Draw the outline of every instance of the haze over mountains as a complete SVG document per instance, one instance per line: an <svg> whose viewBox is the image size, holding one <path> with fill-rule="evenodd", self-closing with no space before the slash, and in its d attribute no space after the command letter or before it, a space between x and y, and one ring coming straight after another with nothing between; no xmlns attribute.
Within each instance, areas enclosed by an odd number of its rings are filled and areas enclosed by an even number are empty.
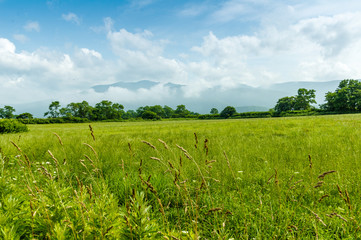
<svg viewBox="0 0 361 240"><path fill-rule="evenodd" d="M211 108L215 107L220 110L229 105L237 107L239 112L254 111L265 111L274 106L279 98L286 96L291 96L296 95L299 88L314 89L316 90L316 100L318 104L323 104L325 93L329 91L334 91L337 87L340 81L339 80L324 82L291 82L275 84L265 87L253 87L246 85L241 85L238 87L230 89L224 89L217 87L207 88L194 97L190 96L185 97L185 92L190 86L168 83L163 84L158 82L145 80L137 82L117 82L113 84L105 85L97 85L92 87L97 93L105 93L112 88L120 88L132 91L136 91L140 89L150 89L158 86L162 86L169 89L173 94L163 103L158 103L161 105L185 104L191 110L201 113L208 113Z"/></svg>
<svg viewBox="0 0 361 240"><path fill-rule="evenodd" d="M274 106L279 98L287 96L296 96L298 88L315 89L317 105L324 102L325 93L329 91L335 91L339 84L340 80L324 82L291 82L275 84L265 87L253 87L246 85L242 85L229 89L223 89L220 87L207 88L192 95L192 86L183 85L171 83L162 83L154 81L143 80L136 82L116 82L112 84L102 85L95 85L89 89L85 89L83 99L81 94L72 102L86 100L92 105L104 99L123 104L126 110L132 109L135 110L140 106L151 105L167 105L173 108L180 104L184 104L189 110L204 114L209 112L211 108L215 107L220 111L227 106L235 106L238 112L261 111L266 111ZM38 117L42 117L49 105L55 99L50 99L46 101L14 105L16 113L29 112ZM99 99L89 99L89 92L93 92ZM61 105L64 107L70 102L64 102L60 100ZM122 100L113 100L117 98Z"/></svg>

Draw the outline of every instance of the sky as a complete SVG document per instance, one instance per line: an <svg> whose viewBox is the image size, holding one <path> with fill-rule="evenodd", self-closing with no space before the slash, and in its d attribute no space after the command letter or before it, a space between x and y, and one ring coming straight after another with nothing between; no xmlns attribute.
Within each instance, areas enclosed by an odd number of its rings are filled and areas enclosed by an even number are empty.
<svg viewBox="0 0 361 240"><path fill-rule="evenodd" d="M173 93L164 84L169 82L183 85L184 97L196 98L209 88L218 88L222 91L244 85L263 87L276 83L300 81L325 81L361 78L361 1L357 0L209 0L47 0L0 0L0 106L58 100L66 103L85 100L94 103L104 99L122 103L153 100L163 105L162 101ZM162 83L151 89L134 92L125 89L111 88L106 93L96 93L91 86L119 82L134 82L142 80L156 81Z"/></svg>

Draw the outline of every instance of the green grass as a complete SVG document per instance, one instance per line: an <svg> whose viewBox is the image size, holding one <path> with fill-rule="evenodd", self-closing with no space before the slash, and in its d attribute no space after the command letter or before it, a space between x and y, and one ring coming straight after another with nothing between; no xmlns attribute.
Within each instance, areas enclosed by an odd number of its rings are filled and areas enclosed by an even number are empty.
<svg viewBox="0 0 361 240"><path fill-rule="evenodd" d="M0 135L0 237L6 239L210 239L274 239L355 239L361 237L360 192L361 115L339 115L331 116L237 120L132 122L122 123L92 123L95 139L91 136L88 124L29 125L30 133ZM319 178L321 174L331 170L336 171ZM158 138L167 143L167 150ZM142 141L150 143L154 148Z"/></svg>

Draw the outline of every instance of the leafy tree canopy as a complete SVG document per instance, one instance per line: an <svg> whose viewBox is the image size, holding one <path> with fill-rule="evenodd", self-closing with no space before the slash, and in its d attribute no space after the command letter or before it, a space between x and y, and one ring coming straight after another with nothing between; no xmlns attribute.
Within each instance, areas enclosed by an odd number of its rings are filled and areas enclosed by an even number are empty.
<svg viewBox="0 0 361 240"><path fill-rule="evenodd" d="M306 110L311 109L311 104L315 104L316 102L315 97L315 90L312 89L308 90L304 88L300 88L299 90L298 88L298 94L295 96L288 97L284 97L278 100L276 106L274 107L275 111L279 113L281 112L297 110Z"/></svg>
<svg viewBox="0 0 361 240"><path fill-rule="evenodd" d="M335 92L326 92L325 99L326 103L320 107L329 111L346 112L350 112L361 111L361 82L357 80L349 79L345 79L339 83L339 85Z"/></svg>
<svg viewBox="0 0 361 240"><path fill-rule="evenodd" d="M228 106L226 107L221 111L220 116L224 118L228 118L232 116L236 113L236 109L235 108L231 106Z"/></svg>

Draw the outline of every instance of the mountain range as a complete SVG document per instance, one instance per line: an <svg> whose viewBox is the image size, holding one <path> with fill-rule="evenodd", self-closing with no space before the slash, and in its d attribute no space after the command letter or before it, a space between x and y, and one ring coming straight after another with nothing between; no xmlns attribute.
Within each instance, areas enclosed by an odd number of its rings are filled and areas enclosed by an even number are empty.
<svg viewBox="0 0 361 240"><path fill-rule="evenodd" d="M107 85L97 85L92 87L96 93L105 93L111 88L122 88L132 91L136 91L140 89L145 89L149 90L154 87L161 85L170 88L172 91L172 96L159 105L175 105L184 104L190 110L201 113L209 113L210 109L215 107L221 110L226 106L235 106L238 112L261 111L265 111L273 107L276 103L278 99L287 96L292 96L297 95L298 88L315 89L316 91L316 100L318 105L324 103L324 96L329 91L335 91L339 84L340 80L329 81L325 82L295 82L279 83L263 87L253 87L244 84L234 88L228 89L223 89L219 86L207 88L199 93L199 95L192 97L185 97L184 94L185 89L189 89L189 86L171 83L163 83L146 80L135 82L119 82ZM143 105L152 105L150 104L144 103Z"/></svg>
<svg viewBox="0 0 361 240"><path fill-rule="evenodd" d="M290 82L273 84L268 86L255 87L244 85L228 89L224 89L220 86L205 89L193 95L188 92L192 92L192 86L170 83L162 83L154 81L143 80L135 82L117 82L110 84L96 85L84 90L84 92L92 91L104 98L116 102L107 96L111 96L114 98L114 94L109 94L113 90L121 90L133 94L132 97L128 98L119 94L120 100L118 102L124 105L126 110L131 109L136 110L138 107L148 105L167 105L175 109L177 105L184 104L189 110L203 114L209 113L211 108L216 108L220 111L227 106L232 106L236 107L237 112L262 111L266 111L275 106L279 98L296 95L299 88L316 89L316 100L318 105L324 103L324 97L326 92L335 90L338 86L340 80L329 81L325 82ZM29 112L38 117L42 117L47 110L49 105L53 100L49 99L48 101L43 101L31 103L13 105L17 111L16 113ZM81 100L86 100L93 106L99 100L90 99L88 94ZM139 99L136 97L142 93L147 90L149 94L145 97ZM161 97L157 96L163 91L169 92ZM60 101L62 106L66 106L68 103ZM81 94L78 98L82 98Z"/></svg>

